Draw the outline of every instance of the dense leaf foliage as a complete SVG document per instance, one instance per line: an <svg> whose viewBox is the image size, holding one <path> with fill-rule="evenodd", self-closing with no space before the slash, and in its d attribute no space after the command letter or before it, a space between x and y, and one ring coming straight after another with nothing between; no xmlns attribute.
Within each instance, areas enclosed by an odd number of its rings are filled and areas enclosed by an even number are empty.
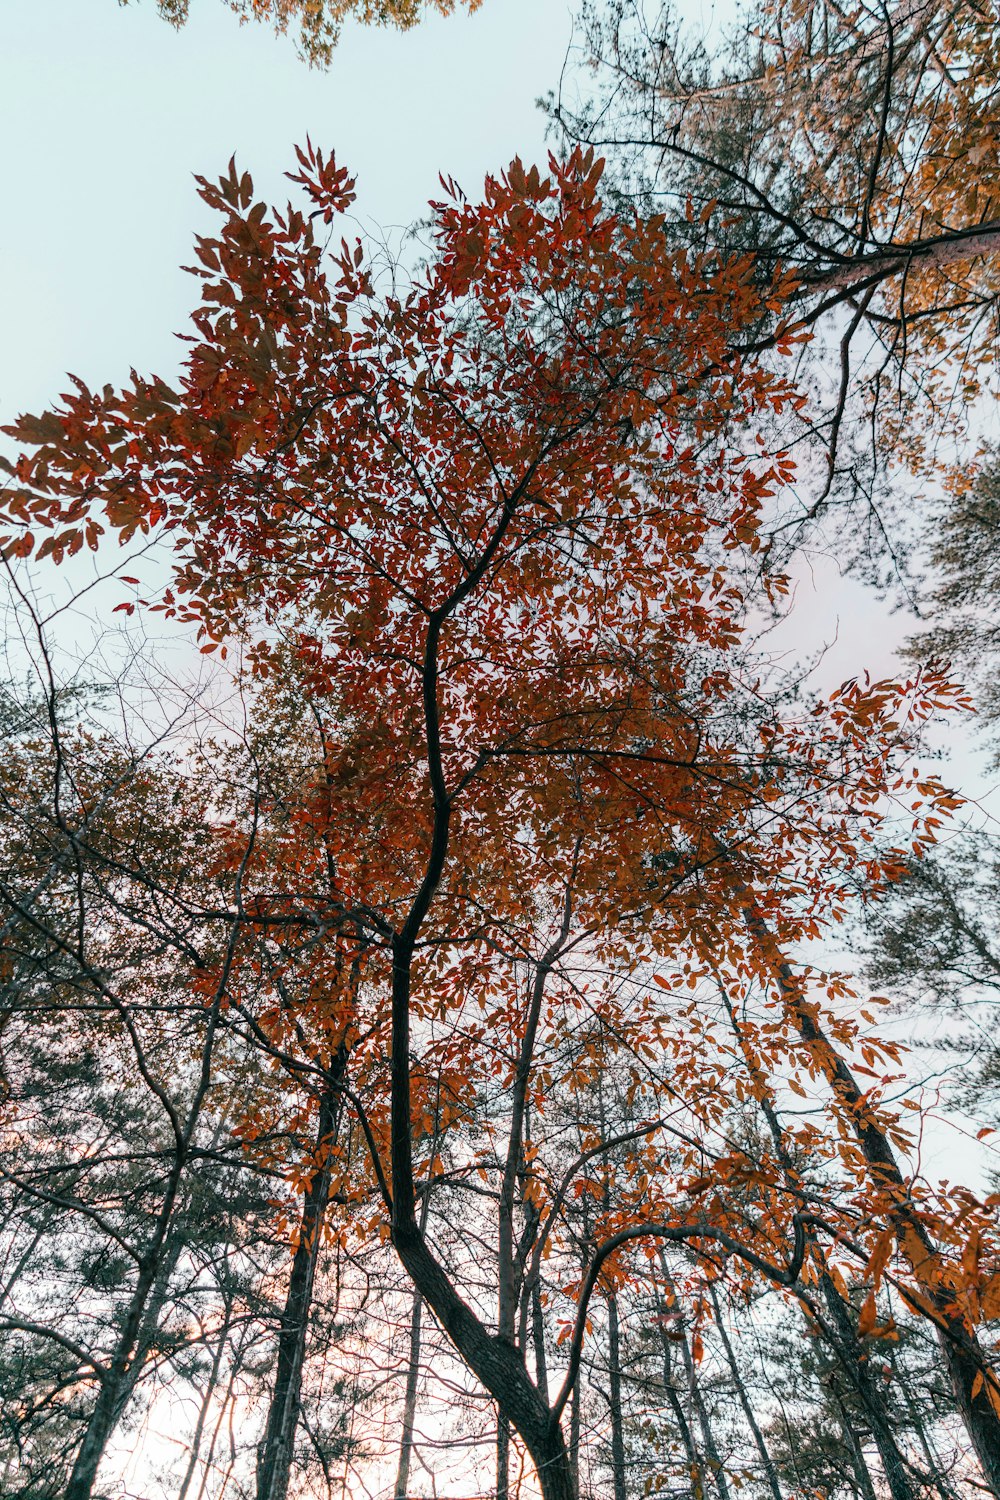
<svg viewBox="0 0 1000 1500"><path fill-rule="evenodd" d="M432 212L427 266L387 280L363 242L325 243L354 196L346 171L310 144L293 176L306 204L269 211L235 167L200 190L222 225L196 245L202 297L180 382L135 377L123 391L75 386L58 408L9 429L24 449L5 496L6 557L43 560L149 537L170 549L172 582L143 606L195 626L206 654L242 651L253 683L247 748L208 759L231 768L216 794L191 803L208 888L170 894L201 934L184 947L192 985L220 1035L233 1027L308 1089L295 1105L278 1091L246 1100L236 1131L272 1167L271 1139L313 1140L292 1176L304 1196L287 1307L304 1306L323 1222L346 1249L391 1241L413 1285L529 1451L549 1500L574 1493L561 1417L577 1388L594 1297L618 1298L666 1246L687 1249L694 1308L721 1275L737 1298L763 1283L792 1289L826 1284L848 1321L850 1274L871 1284L857 1323L864 1338L878 1329L876 1295L887 1274L938 1334L957 1402L983 1466L1000 1465L1000 1402L975 1329L996 1312L995 1200L931 1186L896 1161L912 1139L881 1096L897 1070L898 1048L863 1026L849 981L789 957L841 920L859 885L871 895L926 849L957 798L911 765L921 725L965 699L943 674L924 670L905 683L851 681L818 703L770 702L752 640L763 599L780 606L785 580L759 572L761 514L794 473L787 452L769 450L764 431L804 400L777 366L746 359L740 337L794 291L793 280L759 283L754 256L677 246L662 219L614 209L601 198L602 162L582 150L540 172L517 161L472 204L450 182ZM429 1194L479 1180L493 1207L489 1264L436 1237ZM565 1379L556 1391L524 1359L545 1263L563 1266L552 1310L561 1326ZM303 1354L289 1313L260 1476L281 1470ZM830 1089L826 1120L779 1127L776 1090ZM583 1113L601 1079L616 1078L629 1125L596 1127ZM733 1131L733 1104L763 1111L771 1141ZM87 1495L101 1451L84 1443L69 1494ZM591 1200L582 1258L572 1205ZM580 1123L575 1154L558 1122L568 1107ZM332 1204L352 1211L332 1230Z"/></svg>

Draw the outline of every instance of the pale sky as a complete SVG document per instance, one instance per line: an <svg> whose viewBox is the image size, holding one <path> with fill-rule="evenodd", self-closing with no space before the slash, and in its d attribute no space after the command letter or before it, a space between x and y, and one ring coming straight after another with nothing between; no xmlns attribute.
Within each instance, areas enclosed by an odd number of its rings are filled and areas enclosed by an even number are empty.
<svg viewBox="0 0 1000 1500"><path fill-rule="evenodd" d="M545 122L534 101L556 83L573 27L569 0L486 0L478 14L431 17L408 33L348 26L330 71L311 70L297 58L291 38L277 39L265 25L240 25L221 0L192 0L190 23L178 33L159 18L152 0L12 0L0 0L0 263L0 421L52 402L68 368L92 382L121 381L131 366L170 375L181 349L171 335L183 327L195 295L194 283L177 268L190 261L193 232L208 222L196 198L191 174L219 175L233 151L265 195L287 198L282 172L294 163L293 145L310 135L359 177L359 213L383 225L405 225L422 214L443 170L475 193L486 171L499 169L514 155L545 160Z"/></svg>
<svg viewBox="0 0 1000 1500"><path fill-rule="evenodd" d="M359 177L359 218L372 226L405 226L423 214L443 171L474 195L487 171L501 169L512 156L544 161L547 123L535 101L557 84L573 34L574 0L485 0L476 15L430 16L409 33L348 25L329 71L310 69L298 58L291 38L277 39L265 25L240 25L222 0L191 0L191 20L178 32L162 21L152 0L0 0L0 422L55 402L71 369L91 383L122 383L130 367L171 378L184 349L173 335L185 330L198 287L179 267L190 262L193 235L212 221L196 197L192 174L218 175L234 151L264 197L284 202L295 143L310 135ZM835 641L822 674L828 683L868 668L876 675L894 671L893 651L909 626L855 581L838 578L834 560L818 558L800 568L794 635L798 651ZM733 16L733 0L688 0L683 9L698 28L711 31Z"/></svg>

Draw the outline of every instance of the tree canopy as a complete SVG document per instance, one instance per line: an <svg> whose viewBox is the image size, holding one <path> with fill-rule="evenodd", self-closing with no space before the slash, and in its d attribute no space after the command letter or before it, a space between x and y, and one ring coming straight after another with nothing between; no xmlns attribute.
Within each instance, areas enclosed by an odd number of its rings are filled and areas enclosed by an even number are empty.
<svg viewBox="0 0 1000 1500"><path fill-rule="evenodd" d="M197 187L215 227L195 240L197 300L179 374L93 387L78 378L52 408L8 424L0 544L36 688L0 697L7 751L0 777L0 1216L1 1462L23 1500L99 1496L115 1442L142 1409L177 1393L195 1416L172 1482L179 1500L234 1488L259 1500L348 1492L352 1461L405 1500L424 1452L416 1411L436 1376L465 1424L453 1445L436 1397L439 1450L494 1447L493 1493L583 1500L588 1460L595 1493L707 1492L907 1499L1000 1491L999 1193L928 1169L923 1149L934 1111L913 1096L889 1004L837 965L850 921L868 921L872 971L897 998L929 989L938 1012L966 982L977 1019L995 975L991 865L936 846L964 799L921 763L930 730L968 715L968 694L940 660L818 691L767 640L795 606L788 558L842 484L876 502L887 447L919 474L947 426L942 390L957 370L969 402L983 395L995 315L995 16L971 5L845 11L780 0L717 60L621 6L590 14L600 108L558 113L577 141L540 168L515 159L471 197L446 177L407 263L350 227L356 184L336 156L308 141L298 149L289 203L269 206L237 163ZM193 688L175 717L147 712L130 685L63 681L51 629L22 580L108 558L122 626L165 620L185 632L218 694ZM991 650L990 476L957 493L938 553L937 623L972 657ZM303 48L322 62L344 14L410 24L412 8L247 4L245 14L303 27ZM860 475L842 428L860 404L872 426L874 466ZM877 340L854 376L859 329Z"/></svg>

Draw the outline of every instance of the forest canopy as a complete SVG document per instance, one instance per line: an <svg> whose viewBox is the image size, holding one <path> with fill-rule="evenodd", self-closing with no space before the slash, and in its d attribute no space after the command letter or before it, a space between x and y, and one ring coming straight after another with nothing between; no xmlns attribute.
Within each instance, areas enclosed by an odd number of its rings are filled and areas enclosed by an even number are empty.
<svg viewBox="0 0 1000 1500"><path fill-rule="evenodd" d="M588 4L549 113L554 147L545 166L505 154L477 191L445 176L404 254L357 220L358 184L318 131L291 152L286 202L259 193L241 157L203 177L179 368L98 384L73 375L47 409L7 420L0 526L15 671L2 686L0 796L0 1492L24 1500L162 1497L476 1496L897 1499L1000 1494L1000 1188L991 1162L996 1122L997 863L990 806L940 762L943 747L995 728L996 448L992 433L1000 237L996 8L980 4L843 8L782 0L741 17L713 48L670 9ZM799 647L802 573L826 549L924 612L888 675L860 660L839 684ZM246 2L242 17L296 30L310 62L330 65L342 20L414 25L418 6ZM96 612L108 647L76 667L62 620ZM158 631L183 644L184 670L168 669ZM43 601L69 587L74 615Z"/></svg>

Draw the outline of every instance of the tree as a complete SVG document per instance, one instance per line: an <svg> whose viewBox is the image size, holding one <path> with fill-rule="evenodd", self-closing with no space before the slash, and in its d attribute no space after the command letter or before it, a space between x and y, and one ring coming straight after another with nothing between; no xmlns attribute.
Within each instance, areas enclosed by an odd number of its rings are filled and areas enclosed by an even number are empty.
<svg viewBox="0 0 1000 1500"><path fill-rule="evenodd" d="M927 519L923 537L929 566L921 601L924 629L908 643L908 654L924 658L929 654L951 661L975 694L976 704L989 742L1000 716L995 667L998 643L995 615L1000 557L1000 473L995 452L987 448L970 467L966 482L955 484Z"/></svg>
<svg viewBox="0 0 1000 1500"><path fill-rule="evenodd" d="M810 495L781 514L774 535L785 544L834 501L862 494L871 511L868 540L896 557L905 552L905 528L888 524L885 468L903 462L918 471L939 461L954 464L954 445L978 394L994 389L1000 250L1000 21L994 4L976 0L943 6L918 0L844 7L813 0L749 6L713 47L687 27L672 4L586 6L587 47L597 64L595 92L575 105L568 94L556 101L556 116L570 136L611 152L624 191L642 196L689 244L751 254L760 287L780 274L794 278L789 294L765 299L760 322L741 339L755 358L793 330L809 335L803 370L821 401L792 418L786 440L813 444L823 461Z"/></svg>
<svg viewBox="0 0 1000 1500"><path fill-rule="evenodd" d="M326 1360L343 1340L348 1317L331 1320L314 1291L329 1173L308 1174L309 1146L292 1139L244 1144L242 1100L250 1093L261 1110L275 1090L264 1056L221 1018L220 996L199 984L197 963L219 962L219 950L202 947L189 902L221 899L230 874L211 867L217 846L209 806L219 807L222 755L196 794L197 759L189 748L182 775L176 756L117 741L101 718L105 693L55 689L23 704L4 692L5 753L0 805L0 918L5 936L1 1011L5 1086L2 1115L0 1326L5 1346L0 1460L11 1495L88 1495L116 1430L137 1420L167 1373L174 1390L196 1390L201 1404L179 1493L194 1482L219 1383L239 1368L241 1343L255 1339L258 1389L268 1385L273 1324L276 1364L262 1455L272 1497L303 1457L293 1442L306 1398L307 1337L320 1322ZM349 1392L327 1379L322 1425L310 1411L310 1442L325 1465L352 1449L339 1427ZM290 1267L285 1237L275 1234L275 1200L292 1165L301 1183L301 1224ZM320 1146L327 1132L331 1093L318 1090Z"/></svg>
<svg viewBox="0 0 1000 1500"><path fill-rule="evenodd" d="M298 43L303 56L311 63L322 66L330 63L344 20L354 17L366 24L393 25L405 30L416 24L425 11L432 9L446 15L454 13L457 0L225 0L242 19L253 19L269 22L278 33L286 33L291 26L298 27ZM160 13L176 27L187 22L191 0L157 0ZM482 0L458 0L469 12L477 9Z"/></svg>
<svg viewBox="0 0 1000 1500"><path fill-rule="evenodd" d="M862 1108L835 1091L829 1150L853 1183L843 1204L790 1194L782 1171L725 1136L730 1071L693 989L718 969L773 991L773 954L746 917L760 911L782 945L808 940L841 915L861 867L875 888L932 839L936 816L955 801L938 783L909 773L916 727L962 696L934 672L900 685L853 682L797 715L779 717L758 686L748 640L761 507L792 471L785 455L758 457L757 426L800 399L781 375L738 356L739 332L763 316L751 258L689 254L670 243L661 221L611 211L600 197L601 162L581 151L542 174L517 162L472 205L451 183L433 211L428 267L382 288L363 245L343 242L327 263L316 234L353 200L347 173L310 145L295 176L311 207L270 214L235 167L200 191L223 225L197 246L204 293L180 387L137 377L122 393L77 385L58 410L13 424L25 452L6 492L7 556L42 560L154 532L173 547L174 580L154 606L196 626L206 653L240 642L259 682L286 680L316 723L313 771L277 797L256 780L236 817L216 825L217 869L233 878L228 900L195 906L221 957L201 959L199 983L310 1077L331 1041L344 1048L343 1094L368 1153L366 1173L336 1155L331 1188L354 1181L358 1209L374 1184L381 1204L353 1222L361 1238L387 1234L413 1285L532 1456L546 1500L571 1500L574 1478L560 1423L578 1376L592 1294L624 1272L631 1246L685 1245L713 1276L796 1284L821 1236L848 1240L862 1266L888 1263L895 1198L836 1125ZM595 1214L585 1267L565 1286L564 1379L558 1388L530 1375L524 1353L541 1261L574 1256L564 1203L591 1190L590 1163L627 1146ZM907 1211L934 1248L937 1303L962 1329L995 1267L990 1205L935 1203L914 1189ZM631 1102L649 1115L620 1139L585 1139L569 1166L544 1131L550 1095L590 1083L606 1059L587 1040L599 1035L634 1069ZM495 1261L477 1264L421 1224L421 1201L442 1170L437 1140L475 1139L453 1181L491 1184ZM797 982L774 1023L751 1036L765 1068L781 1069L825 1013L825 981L807 994ZM873 853L890 785L916 798L904 846ZM984 1464L1000 1465L1000 1429L979 1357L975 1440ZM893 1049L832 1013L831 1036L882 1061ZM975 1266L961 1261L959 1246L973 1227L983 1250ZM862 1107L888 1131L899 1127L872 1094ZM294 950L309 956L293 988L284 974ZM690 1128L675 1130L669 1112L680 1097ZM496 1316L484 1310L486 1271Z"/></svg>

